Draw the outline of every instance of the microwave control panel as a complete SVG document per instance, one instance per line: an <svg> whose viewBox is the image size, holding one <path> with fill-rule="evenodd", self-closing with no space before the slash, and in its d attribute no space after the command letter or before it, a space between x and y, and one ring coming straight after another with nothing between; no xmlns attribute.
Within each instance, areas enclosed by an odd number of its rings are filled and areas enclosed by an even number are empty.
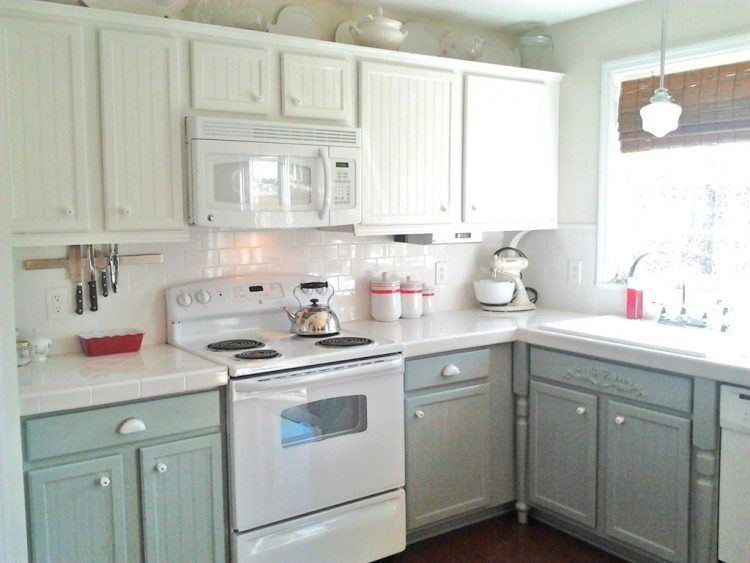
<svg viewBox="0 0 750 563"><path fill-rule="evenodd" d="M354 208L356 204L356 179L355 160L333 159L333 183L332 208L343 209Z"/></svg>

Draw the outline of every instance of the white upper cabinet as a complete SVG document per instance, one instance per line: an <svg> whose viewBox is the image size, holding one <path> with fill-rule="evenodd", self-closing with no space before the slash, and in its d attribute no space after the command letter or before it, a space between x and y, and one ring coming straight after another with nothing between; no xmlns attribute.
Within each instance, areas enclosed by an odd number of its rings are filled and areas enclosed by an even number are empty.
<svg viewBox="0 0 750 563"><path fill-rule="evenodd" d="M342 59L307 55L284 53L282 57L282 110L283 116L346 121L350 119L352 111L352 62Z"/></svg>
<svg viewBox="0 0 750 563"><path fill-rule="evenodd" d="M270 60L268 51L263 49L193 41L191 47L192 93L192 106L197 109L238 112L254 114L268 114L271 106L271 100L269 70Z"/></svg>
<svg viewBox="0 0 750 563"><path fill-rule="evenodd" d="M361 68L360 107L363 144L363 226L390 226L394 232L416 232L409 227L425 225L459 223L461 195L460 170L461 113L459 75L454 72L386 63L362 62Z"/></svg>
<svg viewBox="0 0 750 563"><path fill-rule="evenodd" d="M557 185L558 83L531 82L501 78L467 75L466 80L464 138L464 222L491 225L503 230L553 228L557 225Z"/></svg>
<svg viewBox="0 0 750 563"><path fill-rule="evenodd" d="M81 27L64 23L44 22L1 16L0 21L1 44L3 63L0 67L0 81L6 105L7 137L1 142L6 156L2 172L5 185L9 187L13 233L83 232L88 229L86 127L85 102L87 94L83 77L83 44Z"/></svg>
<svg viewBox="0 0 750 563"><path fill-rule="evenodd" d="M171 37L141 33L103 30L100 37L101 85L105 200L105 220L107 229L127 231L170 230L185 228L183 195L181 149L182 129L178 90L180 86L179 41Z"/></svg>

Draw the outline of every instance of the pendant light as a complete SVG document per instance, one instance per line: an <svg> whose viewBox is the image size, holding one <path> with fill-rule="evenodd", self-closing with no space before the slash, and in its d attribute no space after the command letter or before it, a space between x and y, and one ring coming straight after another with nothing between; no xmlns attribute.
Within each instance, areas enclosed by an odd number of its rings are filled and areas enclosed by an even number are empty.
<svg viewBox="0 0 750 563"><path fill-rule="evenodd" d="M666 36L666 22L667 0L662 0L661 54L660 69L660 79L659 86L655 91L648 104L640 109L643 130L652 134L657 137L663 137L677 128L682 109L679 105L675 104L672 97L664 86L665 70Z"/></svg>

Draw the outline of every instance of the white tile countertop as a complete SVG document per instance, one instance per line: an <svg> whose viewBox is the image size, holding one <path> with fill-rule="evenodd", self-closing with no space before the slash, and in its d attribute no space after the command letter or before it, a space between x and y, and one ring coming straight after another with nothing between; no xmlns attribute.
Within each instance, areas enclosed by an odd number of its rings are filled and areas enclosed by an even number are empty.
<svg viewBox="0 0 750 563"><path fill-rule="evenodd" d="M165 344L143 347L139 352L90 357L79 353L51 356L45 362L34 362L18 368L20 403L20 412L22 416L87 407L213 388L226 385L228 377L226 368Z"/></svg>
<svg viewBox="0 0 750 563"><path fill-rule="evenodd" d="M741 385L750 386L750 346L732 345L717 345L709 349L704 356L698 357L690 347L691 339L685 337L685 349L681 354L670 339L671 351L660 350L631 343L608 341L594 331L590 334L566 334L549 330L544 326L563 321L593 317L579 313L547 309L517 313L493 313L475 309L439 313L418 319L404 319L391 323L368 321L348 323L346 329L391 340L403 344L407 358L454 351L462 349L517 341L654 369ZM717 341L726 337L713 333L701 333ZM621 319L627 323L640 322ZM673 326L662 328L675 330ZM675 329L689 331L694 329Z"/></svg>

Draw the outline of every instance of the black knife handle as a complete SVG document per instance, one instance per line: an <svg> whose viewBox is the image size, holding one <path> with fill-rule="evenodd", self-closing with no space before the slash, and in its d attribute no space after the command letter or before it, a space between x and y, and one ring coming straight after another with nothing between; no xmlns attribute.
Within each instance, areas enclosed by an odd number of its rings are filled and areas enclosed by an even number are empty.
<svg viewBox="0 0 750 563"><path fill-rule="evenodd" d="M98 310L97 289L97 285L96 280L92 280L88 282L89 293L90 307L90 311L94 312Z"/></svg>
<svg viewBox="0 0 750 563"><path fill-rule="evenodd" d="M81 315L83 314L83 289L82 284L78 284L75 286L76 296L76 314Z"/></svg>
<svg viewBox="0 0 750 563"><path fill-rule="evenodd" d="M102 293L104 297L108 297L109 293L108 288L108 275L106 269L105 269L101 271L101 275Z"/></svg>

